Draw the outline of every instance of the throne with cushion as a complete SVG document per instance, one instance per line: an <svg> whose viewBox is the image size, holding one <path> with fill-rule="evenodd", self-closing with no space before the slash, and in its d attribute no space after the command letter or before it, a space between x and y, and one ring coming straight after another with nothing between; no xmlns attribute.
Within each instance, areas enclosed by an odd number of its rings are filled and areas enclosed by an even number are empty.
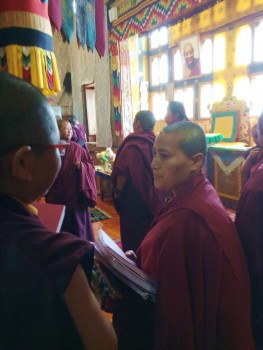
<svg viewBox="0 0 263 350"><path fill-rule="evenodd" d="M207 169L207 177L214 186L224 205L231 209L236 209L242 186L241 166L244 159L243 154L250 142L250 130L248 108L245 102L229 95L223 98L222 101L214 103L211 109L211 135L222 135L222 139L219 143L208 144Z"/></svg>
<svg viewBox="0 0 263 350"><path fill-rule="evenodd" d="M214 103L210 111L211 113L211 127L210 134L222 134L222 141L220 141L220 146L225 147L237 148L242 147L248 146L250 143L250 130L248 110L249 110L244 100L237 100L237 98L230 95L223 98L222 101Z"/></svg>

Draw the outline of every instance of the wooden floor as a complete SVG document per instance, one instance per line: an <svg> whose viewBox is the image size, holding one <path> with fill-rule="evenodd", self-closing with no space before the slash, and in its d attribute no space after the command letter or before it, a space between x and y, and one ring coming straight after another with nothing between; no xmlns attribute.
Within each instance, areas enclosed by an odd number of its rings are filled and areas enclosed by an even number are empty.
<svg viewBox="0 0 263 350"><path fill-rule="evenodd" d="M98 208L104 211L111 216L113 217L111 218L106 220L100 221L93 223L92 224L94 232L96 238L99 229L103 229L113 240L117 240L120 239L120 225L119 216L116 211L113 205L111 197L104 197L104 198L103 202L98 195L97 206Z"/></svg>

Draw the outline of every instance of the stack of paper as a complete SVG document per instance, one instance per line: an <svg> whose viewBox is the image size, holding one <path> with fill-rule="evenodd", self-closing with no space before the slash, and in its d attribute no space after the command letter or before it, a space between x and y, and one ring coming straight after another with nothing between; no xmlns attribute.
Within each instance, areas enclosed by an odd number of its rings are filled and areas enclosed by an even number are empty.
<svg viewBox="0 0 263 350"><path fill-rule="evenodd" d="M155 296L156 286L156 282L140 269L136 265L133 261L126 257L124 253L118 246L103 230L99 230L98 234L98 238L95 247L95 255L98 261L106 267L117 277L145 299L149 297L153 300Z"/></svg>

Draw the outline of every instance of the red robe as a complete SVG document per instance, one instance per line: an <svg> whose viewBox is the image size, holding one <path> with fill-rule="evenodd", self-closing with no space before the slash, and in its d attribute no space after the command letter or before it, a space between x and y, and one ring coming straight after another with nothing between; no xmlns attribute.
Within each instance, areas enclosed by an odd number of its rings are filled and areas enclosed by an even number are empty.
<svg viewBox="0 0 263 350"><path fill-rule="evenodd" d="M91 244L81 240L68 233L62 232L58 234L49 231L42 223L37 216L31 213L15 200L7 195L0 193L0 265L1 269L0 306L0 348L4 350L15 349L25 350L32 349L44 350L73 349L79 350L84 348L71 316L64 301L63 295L69 284L76 267L81 264L90 280L93 263L93 248Z"/></svg>
<svg viewBox="0 0 263 350"><path fill-rule="evenodd" d="M127 136L119 148L117 154L112 174L112 182L114 187L116 187L118 175L126 175L127 181L121 197L115 204L117 210L120 216L120 227L123 250L126 251L131 249L135 251L144 238L149 229L154 216L160 209L164 203L164 195L163 191L155 190L151 165L153 154L153 145L156 137L152 131L144 131L146 132L133 133Z"/></svg>
<svg viewBox="0 0 263 350"><path fill-rule="evenodd" d="M77 142L79 144L84 148L87 149L87 144L86 146L87 141L86 130L84 126L85 125L79 124L74 125L76 126L72 126L72 132L73 132L72 136L71 141Z"/></svg>
<svg viewBox="0 0 263 350"><path fill-rule="evenodd" d="M261 160L250 174L250 176L243 187L236 213L236 226L243 246L247 261L250 275L252 290L252 311L253 327L257 348L258 349L263 349L263 161Z"/></svg>
<svg viewBox="0 0 263 350"><path fill-rule="evenodd" d="M201 172L189 181L181 186L176 197L164 206L162 210L156 217L151 229L137 251L139 266L146 272L157 280L156 315L154 346L156 350L168 349L185 350L238 350L243 349L250 350L255 349L253 341L250 318L250 289L247 268L242 249L234 225L226 213L214 189Z"/></svg>
<svg viewBox="0 0 263 350"><path fill-rule="evenodd" d="M66 211L64 220L62 225L62 229L71 233L81 238L94 241L94 236L91 223L88 207L94 207L96 204L97 195L95 177L95 171L93 159L87 150L84 149L79 145L71 141L65 155L62 158L62 165L59 173L54 183L46 196L47 203L62 204L66 206ZM76 162L80 162L80 170L74 165Z"/></svg>

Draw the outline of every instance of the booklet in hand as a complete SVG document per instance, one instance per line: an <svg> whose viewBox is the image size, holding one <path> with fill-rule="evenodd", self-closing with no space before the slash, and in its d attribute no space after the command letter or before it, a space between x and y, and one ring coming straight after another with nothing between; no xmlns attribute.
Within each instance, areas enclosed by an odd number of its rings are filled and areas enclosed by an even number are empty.
<svg viewBox="0 0 263 350"><path fill-rule="evenodd" d="M156 284L155 280L150 277L144 272L136 266L135 262L129 259L119 247L104 231L100 229L98 233L98 238L95 244L95 256L98 261L103 265L109 269L113 274L126 284L137 293L144 299L150 298L154 300L155 296L156 288Z"/></svg>

